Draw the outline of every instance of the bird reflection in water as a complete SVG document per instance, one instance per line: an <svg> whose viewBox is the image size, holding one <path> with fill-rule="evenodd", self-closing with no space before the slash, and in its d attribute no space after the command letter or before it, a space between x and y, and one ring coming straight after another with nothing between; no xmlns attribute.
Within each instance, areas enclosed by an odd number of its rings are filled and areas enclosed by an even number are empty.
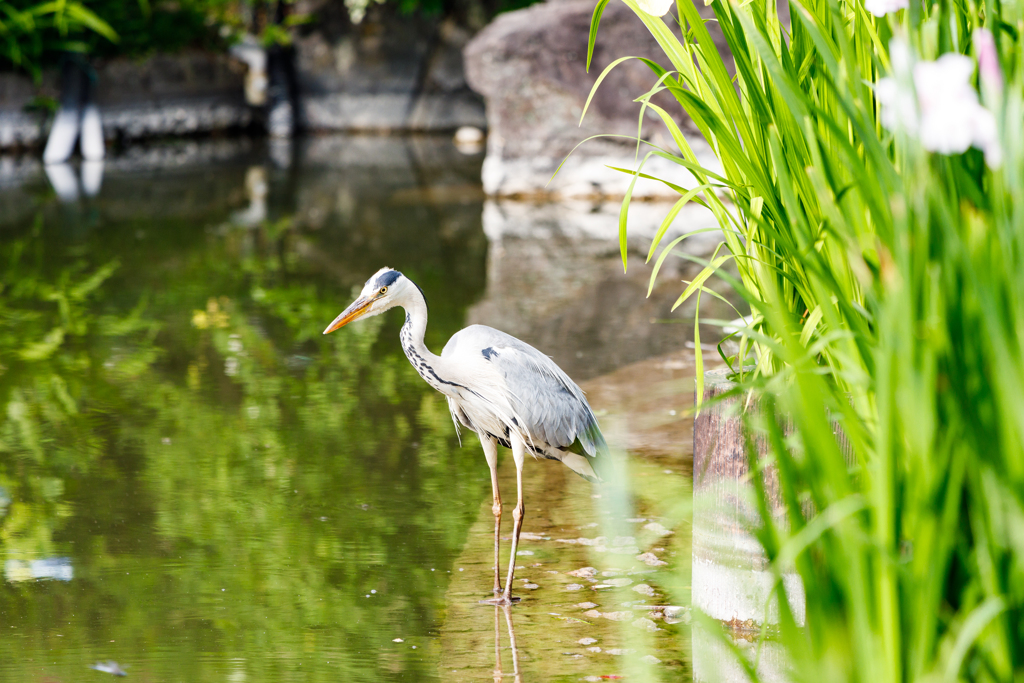
<svg viewBox="0 0 1024 683"><path fill-rule="evenodd" d="M501 654L501 617L499 612L504 614L504 620L507 625L511 651L513 668L512 675L515 683L522 683L517 646L510 606L506 605L496 605L494 609L495 647L495 667L493 673L494 683L501 683L504 677Z"/></svg>

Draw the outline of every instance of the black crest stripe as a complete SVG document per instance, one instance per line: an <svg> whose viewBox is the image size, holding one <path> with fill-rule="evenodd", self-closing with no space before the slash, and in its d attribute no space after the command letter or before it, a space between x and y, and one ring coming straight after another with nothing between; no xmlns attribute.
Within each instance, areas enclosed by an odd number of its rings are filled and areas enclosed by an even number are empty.
<svg viewBox="0 0 1024 683"><path fill-rule="evenodd" d="M390 286L402 275L400 272L393 270L389 270L379 276L375 284L376 289L384 287Z"/></svg>

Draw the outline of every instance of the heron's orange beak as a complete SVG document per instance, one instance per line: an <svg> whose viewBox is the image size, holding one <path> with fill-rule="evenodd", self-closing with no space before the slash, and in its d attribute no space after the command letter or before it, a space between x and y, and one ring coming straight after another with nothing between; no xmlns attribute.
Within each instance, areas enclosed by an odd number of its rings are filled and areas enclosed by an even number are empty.
<svg viewBox="0 0 1024 683"><path fill-rule="evenodd" d="M368 309L373 300L360 298L355 301L347 308L324 330L323 334L328 334L361 317Z"/></svg>

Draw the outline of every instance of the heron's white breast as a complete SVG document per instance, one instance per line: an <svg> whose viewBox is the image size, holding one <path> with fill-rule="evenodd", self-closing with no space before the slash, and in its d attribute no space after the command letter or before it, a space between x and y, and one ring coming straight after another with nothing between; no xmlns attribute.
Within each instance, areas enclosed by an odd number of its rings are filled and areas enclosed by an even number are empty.
<svg viewBox="0 0 1024 683"><path fill-rule="evenodd" d="M488 433L503 438L506 434L506 426L510 426L508 417L504 419L501 411L496 410L490 405L484 404L475 397L469 400L454 398L452 400L463 414L468 422L467 426L478 433Z"/></svg>
<svg viewBox="0 0 1024 683"><path fill-rule="evenodd" d="M502 375L477 352L467 353L444 353L445 367L461 388L449 396L469 420L474 431L485 432L504 438L509 430L522 431L523 422L515 407L515 399L511 394Z"/></svg>

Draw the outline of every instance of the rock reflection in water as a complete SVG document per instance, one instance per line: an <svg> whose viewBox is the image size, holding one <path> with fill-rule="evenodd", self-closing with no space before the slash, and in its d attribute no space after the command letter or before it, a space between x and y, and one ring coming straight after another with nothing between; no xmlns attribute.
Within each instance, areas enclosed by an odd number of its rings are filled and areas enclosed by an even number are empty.
<svg viewBox="0 0 1024 683"><path fill-rule="evenodd" d="M692 670L694 683L747 683L751 680L745 669L736 658L736 650L753 666L761 683L787 683L791 680L783 646L770 638L761 639L758 634L741 634L725 632L712 633L702 623L695 623L692 628Z"/></svg>
<svg viewBox="0 0 1024 683"><path fill-rule="evenodd" d="M630 207L628 270L624 274L618 239L619 202L593 204L587 201L544 203L488 200L484 207L483 224L488 240L487 287L482 299L469 309L468 322L487 324L521 338L546 353L577 381L607 373L630 363L681 349L691 339L695 297L674 312L669 312L688 281L703 267L680 258L667 258L649 298L647 294L652 267L644 264L653 236L672 204L635 202ZM683 209L663 241L663 245L685 232L693 233L677 250L706 257L721 239L711 213L696 205ZM707 317L731 318L728 308L707 296L701 306ZM717 331L709 329L703 338L717 339ZM722 284L711 279L709 286L720 289Z"/></svg>

